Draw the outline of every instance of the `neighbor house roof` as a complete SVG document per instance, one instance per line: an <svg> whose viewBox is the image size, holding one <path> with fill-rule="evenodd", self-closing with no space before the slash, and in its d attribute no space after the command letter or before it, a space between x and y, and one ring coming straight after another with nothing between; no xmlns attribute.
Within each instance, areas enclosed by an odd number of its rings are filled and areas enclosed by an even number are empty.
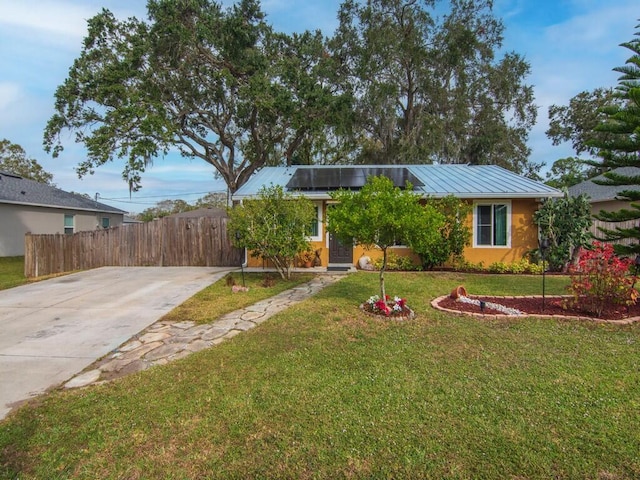
<svg viewBox="0 0 640 480"><path fill-rule="evenodd" d="M640 190L640 186L636 185L615 186L601 185L594 183L593 180L607 180L603 174L580 183L568 188L569 195L576 196L583 194L587 195L592 203L615 200L621 190ZM620 167L611 171L617 174L625 176L640 176L640 168L636 167Z"/></svg>
<svg viewBox="0 0 640 480"><path fill-rule="evenodd" d="M189 218L212 217L227 217L227 212L224 208L209 207L205 207L192 210L168 215L169 218Z"/></svg>
<svg viewBox="0 0 640 480"><path fill-rule="evenodd" d="M453 195L459 198L479 199L484 198L542 198L563 196L560 191L544 184L519 175L495 165L430 165L311 165L283 167L264 167L256 172L233 196L234 201L256 196L262 187L271 185L283 187L287 192L313 199L329 199L331 191L341 187L347 188L349 184L355 185L369 172L377 172L394 178L397 184L408 178L414 186L414 191L426 197L442 197ZM313 178L321 178L314 186Z"/></svg>
<svg viewBox="0 0 640 480"><path fill-rule="evenodd" d="M52 207L106 213L124 214L124 211L96 201L81 195L67 192L43 183L36 182L11 173L0 171L0 203L9 204L38 206L43 207Z"/></svg>

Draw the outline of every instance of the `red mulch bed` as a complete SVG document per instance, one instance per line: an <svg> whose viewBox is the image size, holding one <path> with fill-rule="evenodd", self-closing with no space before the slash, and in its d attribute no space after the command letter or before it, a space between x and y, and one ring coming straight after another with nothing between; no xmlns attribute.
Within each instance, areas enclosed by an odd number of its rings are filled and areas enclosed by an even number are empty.
<svg viewBox="0 0 640 480"><path fill-rule="evenodd" d="M542 298L518 297L514 298L477 296L469 295L469 298L490 302L517 309L527 314L558 315L596 318L604 320L620 320L632 317L640 316L640 302L629 307L617 305L610 305L605 308L601 315L597 317L594 315L577 308L563 308L563 300L557 297L545 297L544 308ZM463 312L467 312L491 314L502 314L502 312L486 308L481 312L479 307L475 305L466 303L458 302L448 296L438 303L439 306L448 309Z"/></svg>

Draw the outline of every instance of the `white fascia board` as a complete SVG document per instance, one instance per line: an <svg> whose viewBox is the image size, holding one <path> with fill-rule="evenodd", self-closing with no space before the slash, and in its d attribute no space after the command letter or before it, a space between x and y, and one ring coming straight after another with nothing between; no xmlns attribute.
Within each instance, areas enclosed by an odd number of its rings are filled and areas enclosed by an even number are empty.
<svg viewBox="0 0 640 480"><path fill-rule="evenodd" d="M442 198L451 195L457 198L464 199L511 199L540 198L558 198L564 195L560 192L557 193L553 192L537 192L515 193L488 192L482 193L461 193L441 192L429 193L423 193L423 198Z"/></svg>
<svg viewBox="0 0 640 480"><path fill-rule="evenodd" d="M543 198L558 198L563 196L562 192L539 192L507 193L489 192L481 193L463 193L441 192L427 193L417 191L424 198L443 198L452 195L461 199L519 199L532 198L536 199ZM304 197L313 200L331 200L331 196L323 192L313 193L315 192L288 192L295 197ZM256 197L249 195L243 195L241 196L233 196L232 201L240 201Z"/></svg>

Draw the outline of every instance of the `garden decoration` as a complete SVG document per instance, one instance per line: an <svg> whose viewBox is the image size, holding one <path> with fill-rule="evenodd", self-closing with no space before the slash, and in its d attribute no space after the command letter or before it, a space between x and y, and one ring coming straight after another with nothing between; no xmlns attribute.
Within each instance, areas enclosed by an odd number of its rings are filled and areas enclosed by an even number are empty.
<svg viewBox="0 0 640 480"><path fill-rule="evenodd" d="M461 303L473 304L479 307L481 312L484 312L485 308L492 309L508 315L523 315L524 313L514 308L510 308L493 302L484 301L468 297L466 289L462 286L458 286L451 292L450 297Z"/></svg>
<svg viewBox="0 0 640 480"><path fill-rule="evenodd" d="M387 295L384 300L377 295L373 295L364 303L360 305L361 310L370 315L375 316L389 317L396 319L409 319L414 318L415 315L412 309L407 306L406 299L395 296L393 299Z"/></svg>
<svg viewBox="0 0 640 480"><path fill-rule="evenodd" d="M506 307L502 305L492 302L483 301L464 296L457 298L459 302L477 305L482 312L486 308L496 310L507 315L523 315L524 313L519 310L512 308Z"/></svg>
<svg viewBox="0 0 640 480"><path fill-rule="evenodd" d="M302 267L307 268L311 268L313 265L314 257L314 253L310 250L305 250L299 254L299 260Z"/></svg>
<svg viewBox="0 0 640 480"><path fill-rule="evenodd" d="M459 286L452 290L451 295L450 295L453 300L460 298L458 297L466 296L467 292L464 286Z"/></svg>
<svg viewBox="0 0 640 480"><path fill-rule="evenodd" d="M321 267L322 265L321 256L322 248L317 248L319 249L316 249L314 254L315 256L312 266L315 267Z"/></svg>

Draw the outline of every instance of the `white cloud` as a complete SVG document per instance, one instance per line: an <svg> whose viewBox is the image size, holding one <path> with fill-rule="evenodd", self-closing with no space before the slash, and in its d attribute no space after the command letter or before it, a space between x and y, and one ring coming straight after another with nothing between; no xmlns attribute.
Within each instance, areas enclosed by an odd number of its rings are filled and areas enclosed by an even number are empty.
<svg viewBox="0 0 640 480"><path fill-rule="evenodd" d="M638 10L636 2L625 4L605 2L598 7L578 15L562 23L546 28L547 42L551 45L555 45L558 50L573 50L593 54L601 54L609 52L623 42L632 39L633 30L637 22Z"/></svg>
<svg viewBox="0 0 640 480"><path fill-rule="evenodd" d="M59 46L77 50L87 31L87 21L101 11L102 7L110 9L118 18L125 18L135 15L145 18L146 9L139 6L132 7L128 2L120 0L113 0L100 2L96 0L44 0L32 1L0 0L0 25L4 31L3 35L9 33L16 38L23 38L29 41L38 40L45 40L46 44L54 43Z"/></svg>
<svg viewBox="0 0 640 480"><path fill-rule="evenodd" d="M17 103L23 94L21 87L17 83L4 82L0 82L0 118L6 118L4 114L4 110L8 109L11 105Z"/></svg>
<svg viewBox="0 0 640 480"><path fill-rule="evenodd" d="M497 0L495 3L495 11L500 12L500 16L504 21L508 21L510 19L519 15L523 12L524 8L523 4L523 0Z"/></svg>
<svg viewBox="0 0 640 480"><path fill-rule="evenodd" d="M53 36L58 39L66 39L76 45L86 32L86 21L97 12L85 5L81 5L68 2L52 1L40 1L35 9L32 2L20 2L8 0L0 3L0 24L9 27L14 27L17 31L21 31L24 36L34 35Z"/></svg>

